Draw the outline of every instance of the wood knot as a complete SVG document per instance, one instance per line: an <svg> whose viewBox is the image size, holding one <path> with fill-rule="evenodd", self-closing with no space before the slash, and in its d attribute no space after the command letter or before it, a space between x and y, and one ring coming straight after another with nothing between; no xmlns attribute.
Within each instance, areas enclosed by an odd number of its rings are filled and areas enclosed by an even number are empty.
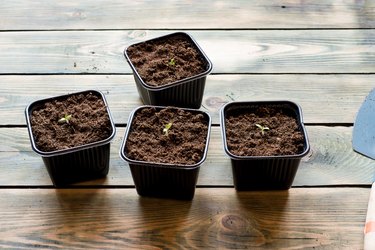
<svg viewBox="0 0 375 250"><path fill-rule="evenodd" d="M86 14L82 11L84 10L78 9L77 9L72 13L72 17L83 20L84 19L86 19Z"/></svg>
<svg viewBox="0 0 375 250"><path fill-rule="evenodd" d="M257 228L255 221L250 221L252 219L239 215L228 214L230 215L225 215L221 218L221 222L220 239L226 242L231 242L233 248L242 248L252 246L260 246L266 244L266 239L262 232Z"/></svg>
<svg viewBox="0 0 375 250"><path fill-rule="evenodd" d="M220 109L222 105L223 105L228 102L224 100L219 97L210 97L205 100L206 107L217 109Z"/></svg>
<svg viewBox="0 0 375 250"><path fill-rule="evenodd" d="M147 32L142 30L136 30L132 31L128 33L128 37L134 39L141 38L141 39L147 36Z"/></svg>
<svg viewBox="0 0 375 250"><path fill-rule="evenodd" d="M249 225L248 221L244 218L240 216L236 215L225 215L222 219L222 223L223 227L227 229L232 231L236 231L237 233L242 232L246 232Z"/></svg>

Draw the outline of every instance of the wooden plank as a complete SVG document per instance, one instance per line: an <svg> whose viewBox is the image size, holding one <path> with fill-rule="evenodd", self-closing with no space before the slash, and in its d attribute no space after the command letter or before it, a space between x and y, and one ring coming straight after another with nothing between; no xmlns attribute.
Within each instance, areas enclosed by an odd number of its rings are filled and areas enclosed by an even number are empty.
<svg viewBox="0 0 375 250"><path fill-rule="evenodd" d="M257 1L233 1L205 0L198 3L189 1L145 1L127 2L119 0L106 1L100 0L93 2L79 2L72 0L53 2L46 0L32 2L25 0L5 1L0 9L1 20L0 25L0 30L81 29L141 29L145 28L154 29L214 29L253 28L257 29L266 28L374 28L375 4L371 1L343 1L337 0L328 2L323 0L293 1L282 1L276 2L271 0Z"/></svg>
<svg viewBox="0 0 375 250"><path fill-rule="evenodd" d="M193 201L180 201L138 197L133 189L68 189L64 190L44 189L32 189L28 190L6 189L0 190L0 247L9 249L18 248L76 248L125 249L132 248L152 249L156 248L165 249L240 249L260 247L267 249L363 249L363 233L370 188L330 188L292 189L288 191L248 192L237 193L232 189L199 188Z"/></svg>
<svg viewBox="0 0 375 250"><path fill-rule="evenodd" d="M301 105L306 123L353 123L357 112L361 104L374 85L375 75L370 75L210 75L207 79L202 109L210 113L214 124L219 124L219 110L223 104L232 101L275 100L291 100ZM34 76L0 76L0 125L18 125L25 124L24 111L25 107L33 101L44 98L89 89L101 90L106 96L115 122L123 124L127 122L130 112L135 108L142 104L136 89L133 77L129 75L124 76L110 75L36 75Z"/></svg>
<svg viewBox="0 0 375 250"><path fill-rule="evenodd" d="M308 133L311 146L311 151L309 155L303 158L294 182L294 186L340 185L372 184L375 171L372 160L353 152L351 145L351 127L336 127L308 126ZM0 166L0 186L52 186L51 181L43 164L41 157L32 152L26 128L0 128ZM222 145L222 140L219 127L213 127L210 142L207 159L201 166L198 181L198 186L233 186L230 158L225 155ZM130 186L134 185L127 162L120 159L119 150L125 130L124 128L118 128L117 133L111 147L111 154L110 171L107 178L76 184L79 185Z"/></svg>
<svg viewBox="0 0 375 250"><path fill-rule="evenodd" d="M375 44L375 30L285 30L278 32L271 30L241 31L230 30L216 31L189 31L201 46L213 63L214 67L213 73L374 73L375 65L375 53L371 45ZM130 68L124 59L123 52L124 48L133 43L173 32L174 31L151 31L145 30L133 31L74 31L8 32L3 32L0 37L0 50L3 54L0 58L0 74L38 73L65 74L94 73L110 74L115 73L130 73Z"/></svg>

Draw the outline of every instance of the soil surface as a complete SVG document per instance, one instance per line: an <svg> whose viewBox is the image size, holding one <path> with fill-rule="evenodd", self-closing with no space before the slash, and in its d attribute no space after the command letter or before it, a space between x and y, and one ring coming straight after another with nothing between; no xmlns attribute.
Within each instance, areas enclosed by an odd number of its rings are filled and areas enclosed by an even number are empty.
<svg viewBox="0 0 375 250"><path fill-rule="evenodd" d="M194 76L205 71L208 63L206 62L199 51L182 35L177 35L163 39L158 39L154 41L148 41L130 46L127 50L128 56L144 82L152 86L162 86L185 78Z"/></svg>
<svg viewBox="0 0 375 250"><path fill-rule="evenodd" d="M157 109L151 107L138 110L133 119L130 132L127 139L124 153L131 159L140 161L144 161L153 163L190 164L198 163L203 158L206 143L208 124L207 118L201 113L186 111L174 108ZM166 134L165 127L169 127Z"/></svg>
<svg viewBox="0 0 375 250"><path fill-rule="evenodd" d="M225 122L226 128L227 145L230 152L238 156L265 156L288 155L293 155L301 153L304 151L304 136L298 125L295 117L280 109L269 107L259 107L249 112L248 109L239 109L239 111L227 113ZM270 128L263 130L264 134L262 133L262 129L255 124Z"/></svg>
<svg viewBox="0 0 375 250"><path fill-rule="evenodd" d="M31 126L37 148L42 151L47 152L70 148L102 140L108 138L112 133L112 129L109 116L107 112L105 104L101 98L91 93L83 94L73 95L65 99L60 99L48 102L33 111L31 115ZM60 122L58 121L66 115L72 115L68 122Z"/></svg>

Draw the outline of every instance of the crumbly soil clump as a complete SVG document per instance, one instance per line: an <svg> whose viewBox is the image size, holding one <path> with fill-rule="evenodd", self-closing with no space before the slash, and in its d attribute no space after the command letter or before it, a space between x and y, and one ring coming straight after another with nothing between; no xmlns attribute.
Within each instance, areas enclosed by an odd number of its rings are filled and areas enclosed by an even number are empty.
<svg viewBox="0 0 375 250"><path fill-rule="evenodd" d="M128 136L125 147L125 154L129 159L154 163L161 163L180 164L185 165L198 163L203 157L205 148L208 128L208 120L203 114L174 108L157 109L152 107L147 107L137 111L131 125L131 129ZM170 128L165 132L166 124L171 124Z"/></svg>
<svg viewBox="0 0 375 250"><path fill-rule="evenodd" d="M106 139L112 134L112 128L109 116L105 105L102 99L90 92L86 94L81 94L69 96L68 98L49 101L32 111L31 118L30 117L32 131L37 148L42 151L47 152L71 148L82 145ZM60 122L58 121L66 115L72 115L68 122Z"/></svg>
<svg viewBox="0 0 375 250"><path fill-rule="evenodd" d="M188 39L180 34L162 39L157 39L153 41L148 41L130 46L127 50L128 56L144 82L151 86L162 86L185 78L194 76L203 72L207 69L207 63L195 46L194 47Z"/></svg>
<svg viewBox="0 0 375 250"><path fill-rule="evenodd" d="M239 109L234 112L227 113L225 121L228 150L235 155L240 156L265 156L288 155L295 155L303 152L304 148L304 137L303 133L299 127L296 118L284 110L278 108L268 107L259 107L249 111L246 109ZM264 134L262 134L262 130L256 124L270 128L264 130Z"/></svg>

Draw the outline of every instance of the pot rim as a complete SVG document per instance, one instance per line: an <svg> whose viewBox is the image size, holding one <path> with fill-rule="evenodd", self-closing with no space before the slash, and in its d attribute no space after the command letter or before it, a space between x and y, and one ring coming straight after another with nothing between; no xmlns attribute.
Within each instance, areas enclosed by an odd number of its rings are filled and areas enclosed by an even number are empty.
<svg viewBox="0 0 375 250"><path fill-rule="evenodd" d="M212 63L202 49L195 40L192 36L185 32L175 32L150 39L136 43L130 45L125 48L123 53L126 59L134 74L138 79L144 88L150 91L158 91L162 90L191 81L197 79L207 76L213 69ZM160 86L152 86L146 83L139 74L135 67L131 61L127 53L128 48L132 46L157 40L164 39L168 37L176 36L177 35L181 35L187 38L197 49L207 64L207 69L203 72L193 76L189 77Z"/></svg>
<svg viewBox="0 0 375 250"><path fill-rule="evenodd" d="M152 167L156 167L171 168L189 170L193 170L200 167L200 166L205 160L207 156L208 148L210 139L211 123L211 116L206 112L201 110L186 108L167 106L143 105L142 105L134 109L130 114L126 128L125 134L122 141L120 149L120 156L123 160L128 162L129 164L144 165ZM152 107L158 109L171 108L176 109L180 109L194 112L204 114L208 119L208 124L206 140L204 152L202 157L200 161L194 164L181 164L167 163L149 162L130 159L131 158L127 157L124 151L126 144L126 142L130 132L132 122L135 115L138 111L144 108L149 108Z"/></svg>
<svg viewBox="0 0 375 250"><path fill-rule="evenodd" d="M37 100L30 103L25 109L25 114L27 126L29 137L33 151L34 151L38 154L43 157L51 157L59 155L67 154L95 147L104 145L112 141L116 133L116 129L108 104L104 95L101 91L95 90L87 90L61 95L55 96ZM106 139L78 146L66 149L57 150L51 151L43 151L37 148L32 131L30 119L32 110L34 106L50 101L57 99L62 99L70 96L77 95L85 93L90 93L88 92L92 92L101 97L103 101L107 111L110 121L112 129L111 135Z"/></svg>
<svg viewBox="0 0 375 250"><path fill-rule="evenodd" d="M302 110L300 106L296 103L288 100L272 100L268 101L235 101L227 103L221 107L220 112L220 118L221 132L224 150L227 155L233 160L251 160L284 159L286 158L291 159L296 159L301 158L308 154L310 150L310 146L308 137L306 129L303 120ZM227 108L231 106L250 105L267 105L267 104L271 105L284 104L290 105L296 112L296 118L299 124L304 136L304 141L305 147L304 151L298 154L288 155L262 156L239 156L234 154L229 151L227 143L225 120L225 112Z"/></svg>

